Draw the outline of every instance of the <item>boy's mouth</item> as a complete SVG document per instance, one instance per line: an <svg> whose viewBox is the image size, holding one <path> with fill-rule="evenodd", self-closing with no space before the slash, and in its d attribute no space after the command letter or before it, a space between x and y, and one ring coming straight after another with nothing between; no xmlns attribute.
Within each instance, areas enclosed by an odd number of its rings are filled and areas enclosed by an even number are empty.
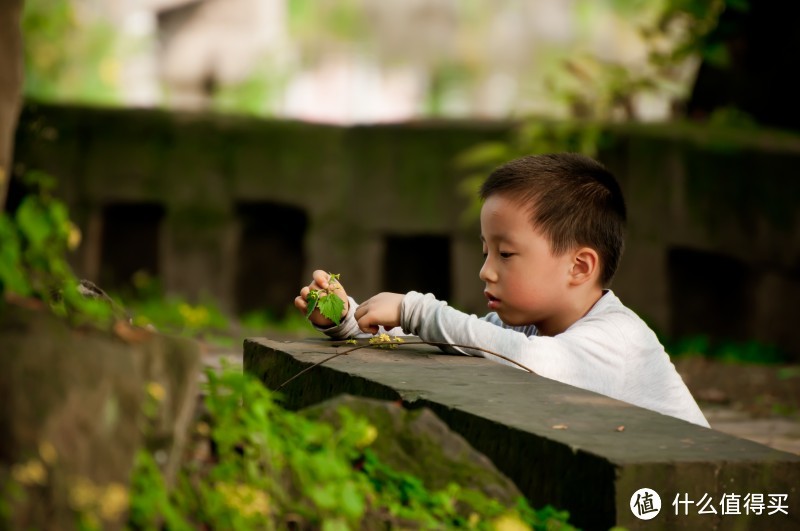
<svg viewBox="0 0 800 531"><path fill-rule="evenodd" d="M488 301L487 305L490 309L494 309L498 307L501 301L497 298L493 296L490 292L486 291L484 291L484 293Z"/></svg>

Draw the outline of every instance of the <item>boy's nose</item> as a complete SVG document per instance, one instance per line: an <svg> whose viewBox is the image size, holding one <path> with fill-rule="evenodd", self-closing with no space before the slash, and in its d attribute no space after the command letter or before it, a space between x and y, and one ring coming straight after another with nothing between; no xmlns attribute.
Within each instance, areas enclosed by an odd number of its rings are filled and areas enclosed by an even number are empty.
<svg viewBox="0 0 800 531"><path fill-rule="evenodd" d="M487 282L494 282L497 280L496 275L492 267L491 267L489 258L487 256L479 273L479 277L482 281Z"/></svg>

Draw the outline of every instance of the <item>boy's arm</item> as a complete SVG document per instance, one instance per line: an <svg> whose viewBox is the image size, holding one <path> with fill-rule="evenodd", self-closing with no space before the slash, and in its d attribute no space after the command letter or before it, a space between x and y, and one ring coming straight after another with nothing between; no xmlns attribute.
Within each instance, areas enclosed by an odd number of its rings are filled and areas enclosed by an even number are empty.
<svg viewBox="0 0 800 531"><path fill-rule="evenodd" d="M625 348L618 339L599 327L585 326L580 330L571 330L554 337L528 336L517 329L508 328L473 315L468 315L450 307L443 301L436 300L433 295L409 292L404 298L401 308L401 327L409 333L424 340L479 347L500 353L542 376L606 394L617 392L624 373L623 353ZM514 366L505 360L479 350L459 348L454 350L469 355L478 356Z"/></svg>
<svg viewBox="0 0 800 531"><path fill-rule="evenodd" d="M377 333L388 333L394 335L411 334L429 341L472 346L496 352L542 376L606 394L614 394L621 385L624 369L622 360L625 347L617 337L611 337L605 328L593 326L582 326L580 330L571 330L556 337L543 337L526 335L530 328L509 328L492 314L484 318L466 314L450 307L443 301L439 301L431 294L424 295L413 291L404 295L385 293L377 295L360 306L348 296L348 309L339 325L327 327L316 325L317 329L336 339L372 337L370 332L362 332L360 328L375 329ZM444 348L445 351L483 357L519 368L519 366L480 350L465 348Z"/></svg>

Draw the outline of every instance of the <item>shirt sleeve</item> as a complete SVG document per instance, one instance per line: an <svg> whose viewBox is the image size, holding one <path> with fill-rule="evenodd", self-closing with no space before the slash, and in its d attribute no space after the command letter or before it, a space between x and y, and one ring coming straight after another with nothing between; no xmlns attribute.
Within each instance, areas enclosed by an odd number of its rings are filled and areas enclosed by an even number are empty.
<svg viewBox="0 0 800 531"><path fill-rule="evenodd" d="M483 349L459 348L454 350L464 354L483 357L519 368L524 367L539 375L575 386L613 396L619 394L624 372L624 338L614 333L614 328L591 319L583 319L581 323L554 337L546 337L526 334L532 327L518 328L503 326L495 314L490 314L483 318L461 312L450 307L443 301L436 300L433 295L410 292L405 296L401 309L401 325L404 330L424 340L476 347ZM484 350L489 350L514 361L509 361Z"/></svg>

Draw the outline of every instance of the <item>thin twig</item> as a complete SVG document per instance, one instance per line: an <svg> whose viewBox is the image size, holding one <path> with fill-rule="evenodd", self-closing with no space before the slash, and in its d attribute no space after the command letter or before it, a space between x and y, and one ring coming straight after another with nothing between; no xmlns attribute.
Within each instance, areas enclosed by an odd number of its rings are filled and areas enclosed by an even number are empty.
<svg viewBox="0 0 800 531"><path fill-rule="evenodd" d="M357 350L370 347L377 348L381 348L411 345L420 345L443 346L476 350L496 356L517 366L530 373L535 374L534 371L522 364L503 355L481 347L439 342L421 340L409 342L404 341L400 342L391 342L365 343L335 354L326 358L307 367L284 382L276 389L279 390L289 383L303 374L324 363L339 356L346 355ZM334 348L353 343L342 342L333 344Z"/></svg>
<svg viewBox="0 0 800 531"><path fill-rule="evenodd" d="M393 342L369 343L358 346L346 352L347 353L357 349L373 346L379 348L384 348L388 345L396 346L413 345L419 345L424 344L434 346L443 346L457 348L462 348L481 351L498 357L511 363L530 373L535 373L534 371L518 362L503 355L493 351L480 347L442 342L420 340L408 342L404 341L400 342ZM339 343L334 345L339 347L343 343Z"/></svg>
<svg viewBox="0 0 800 531"><path fill-rule="evenodd" d="M289 383L303 374L320 365L330 360L342 355L348 354L351 350L343 352L337 353L324 359L309 366L299 372L278 386L276 390L279 390Z"/></svg>

